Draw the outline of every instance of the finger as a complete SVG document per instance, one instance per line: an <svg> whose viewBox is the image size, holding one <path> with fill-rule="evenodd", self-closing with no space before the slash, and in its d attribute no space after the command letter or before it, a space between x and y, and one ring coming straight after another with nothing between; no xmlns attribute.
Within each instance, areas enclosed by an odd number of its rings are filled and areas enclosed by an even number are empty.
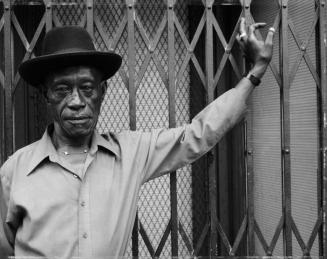
<svg viewBox="0 0 327 259"><path fill-rule="evenodd" d="M273 38L275 33L275 29L272 27L271 27L268 32L265 42L265 44L272 45L273 43Z"/></svg>
<svg viewBox="0 0 327 259"><path fill-rule="evenodd" d="M244 48L244 44L243 39L239 36L241 35L237 34L236 39L240 46L243 51Z"/></svg>
<svg viewBox="0 0 327 259"><path fill-rule="evenodd" d="M252 24L249 29L249 35L252 36L254 35L254 32L255 30L263 27L266 26L266 23L254 23L256 24Z"/></svg>
<svg viewBox="0 0 327 259"><path fill-rule="evenodd" d="M245 19L244 17L241 17L240 27L239 28L241 36L242 34L246 34L246 30Z"/></svg>

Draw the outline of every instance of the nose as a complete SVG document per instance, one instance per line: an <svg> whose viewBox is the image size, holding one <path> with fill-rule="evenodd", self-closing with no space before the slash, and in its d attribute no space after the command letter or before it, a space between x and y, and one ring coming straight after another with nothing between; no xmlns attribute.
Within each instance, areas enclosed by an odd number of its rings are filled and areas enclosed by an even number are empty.
<svg viewBox="0 0 327 259"><path fill-rule="evenodd" d="M85 107L85 102L83 98L79 92L77 88L73 88L72 95L71 93L71 98L70 98L68 103L68 107L74 110L78 110Z"/></svg>

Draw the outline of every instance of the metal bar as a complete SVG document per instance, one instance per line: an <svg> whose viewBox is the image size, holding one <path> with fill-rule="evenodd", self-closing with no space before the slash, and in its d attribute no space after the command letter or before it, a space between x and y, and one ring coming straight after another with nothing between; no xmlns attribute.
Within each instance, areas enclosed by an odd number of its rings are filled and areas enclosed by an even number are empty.
<svg viewBox="0 0 327 259"><path fill-rule="evenodd" d="M154 50L156 47L159 41L167 22L166 15L165 16L161 22L154 38L151 42L151 39L150 41L143 26L137 15L135 19L136 23L136 24L139 30L140 31L144 41L148 48L149 52L148 52L144 61L142 64L139 75L138 80L136 85L136 89L138 89L139 85L141 82L148 67L149 63L153 57ZM160 73L163 70L160 71L161 65L157 65L158 69L158 71L161 75L161 77L162 77L164 82L166 81L164 78L166 77L162 75L166 73ZM160 64L160 62L157 63Z"/></svg>
<svg viewBox="0 0 327 259"><path fill-rule="evenodd" d="M207 154L207 158L209 161L209 193L210 215L210 256L214 257L218 255L218 245L217 238L218 240L217 223L217 199L216 164L216 152L215 148ZM211 103L214 99L213 71L213 29L212 20L213 15L212 8L213 0L206 0L205 2L206 6L205 10L206 22L206 39L205 46L206 74L207 96L208 103Z"/></svg>
<svg viewBox="0 0 327 259"><path fill-rule="evenodd" d="M306 253L306 246L295 223L292 216L291 218L290 216L291 225L294 235L296 238L302 250L304 256L308 255Z"/></svg>
<svg viewBox="0 0 327 259"><path fill-rule="evenodd" d="M97 28L97 29L104 44L107 48L108 50L112 50L111 49L110 39L108 38L106 33L98 16L94 16L94 23Z"/></svg>
<svg viewBox="0 0 327 259"><path fill-rule="evenodd" d="M25 49L26 47L26 52L22 60L22 62L26 61L30 57L33 52L35 46L40 36L44 26L45 25L46 13L45 13L42 18L31 41L29 44L15 16L13 14L12 20L19 35L24 45L26 44ZM12 91L13 95L14 95L18 85L20 78L21 78L19 73L16 73L12 85ZM26 43L24 43L24 40L26 40Z"/></svg>
<svg viewBox="0 0 327 259"><path fill-rule="evenodd" d="M184 242L184 243L187 248L189 253L192 254L194 250L193 249L190 239L186 233L183 227L183 226L179 220L178 232L179 231L181 237Z"/></svg>
<svg viewBox="0 0 327 259"><path fill-rule="evenodd" d="M255 219L254 222L254 230L257 235L258 238L265 252L267 253L268 247L268 245L258 225Z"/></svg>
<svg viewBox="0 0 327 259"><path fill-rule="evenodd" d="M125 27L127 23L127 17L125 16L124 15L123 19L120 24L117 30L115 37L114 36L113 41L110 48L115 49L118 43L118 42L122 35L124 31Z"/></svg>
<svg viewBox="0 0 327 259"><path fill-rule="evenodd" d="M320 165L321 170L322 200L322 248L323 258L327 258L327 165L327 119L327 82L326 71L327 65L326 58L326 39L327 41L326 32L326 0L319 0L319 18L319 43L320 65L320 74L321 96L322 116L321 121L322 121L320 129L321 133L321 139L320 141L321 145L322 157Z"/></svg>
<svg viewBox="0 0 327 259"><path fill-rule="evenodd" d="M94 16L94 1L92 0L87 0L86 3L87 8L86 15L86 28L89 33L94 40Z"/></svg>
<svg viewBox="0 0 327 259"><path fill-rule="evenodd" d="M306 49L309 43L309 41L313 33L318 18L316 16L315 19L311 27L310 32L307 39L303 42L301 44L301 42L300 38L295 29L295 27L291 19L288 20L289 27L295 41L297 45L301 51L298 55L296 61L293 66L291 70L289 79L290 85L291 85L296 75L296 73L300 65L302 58L304 57L306 63L315 81L318 86L318 88L320 88L320 84L319 77L312 63L310 58L306 52Z"/></svg>
<svg viewBox="0 0 327 259"><path fill-rule="evenodd" d="M207 90L206 77L196 57L192 52L191 57L191 59L197 72L198 72L198 75L201 80L202 84L205 86L205 90Z"/></svg>
<svg viewBox="0 0 327 259"><path fill-rule="evenodd" d="M194 251L194 255L197 256L198 256L198 254L208 233L210 228L209 223L207 222L204 228L201 233L200 237L195 247Z"/></svg>
<svg viewBox="0 0 327 259"><path fill-rule="evenodd" d="M246 230L248 219L246 214L243 220L240 228L239 229L234 242L232 248L231 253L230 251L230 256L235 256L235 254L241 241Z"/></svg>
<svg viewBox="0 0 327 259"><path fill-rule="evenodd" d="M318 215L318 217L315 225L311 234L307 243L307 251L309 254L311 250L314 242L318 234L319 230L322 225L322 221L323 213L322 209L321 209Z"/></svg>
<svg viewBox="0 0 327 259"><path fill-rule="evenodd" d="M4 25L4 16L2 16L2 18L0 20L0 31L1 31Z"/></svg>
<svg viewBox="0 0 327 259"><path fill-rule="evenodd" d="M288 0L281 0L281 33L280 37L281 62L282 83L281 94L281 128L282 170L282 200L283 212L285 219L285 224L283 233L284 239L284 254L287 256L292 256L292 239L291 216L291 177L290 144L290 113L289 94L290 90L289 75L289 65L288 42Z"/></svg>
<svg viewBox="0 0 327 259"><path fill-rule="evenodd" d="M12 60L11 35L11 0L4 0L4 18L5 22L4 27L4 44L5 56L5 86L4 84L5 92L5 118L4 122L5 126L5 159L6 160L8 156L12 154L13 150L13 118L12 95L12 75L13 71Z"/></svg>
<svg viewBox="0 0 327 259"><path fill-rule="evenodd" d="M46 31L49 31L52 27L52 1L50 0L44 0L44 2L46 9L45 11L46 15Z"/></svg>
<svg viewBox="0 0 327 259"><path fill-rule="evenodd" d="M4 103L5 99L4 97L5 85L4 87L5 81L4 72L6 71L0 71L0 85L1 83L0 90L0 149L1 147L0 154L0 164L2 164L4 162L5 158L4 152L5 148L5 131L4 126L5 128L4 121L5 121L4 114ZM2 16L0 22L0 32L3 28L4 24L4 13L2 13ZM0 42L0 50L3 54L4 53L4 41Z"/></svg>
<svg viewBox="0 0 327 259"><path fill-rule="evenodd" d="M157 70L165 86L168 91L169 94L170 85L169 87L169 74L167 78L167 76L165 70L161 64L157 56L152 54L152 59L155 64L157 68ZM168 68L171 69L171 67ZM172 68L174 68L173 66Z"/></svg>
<svg viewBox="0 0 327 259"><path fill-rule="evenodd" d="M148 236L141 222L139 222L140 226L140 227L139 231L149 252L152 257L154 257L155 253L154 249ZM135 256L134 254L133 256Z"/></svg>
<svg viewBox="0 0 327 259"><path fill-rule="evenodd" d="M277 226L276 230L269 247L267 251L267 256L271 256L276 245L281 232L283 228L284 222L284 216L282 215L280 220Z"/></svg>
<svg viewBox="0 0 327 259"><path fill-rule="evenodd" d="M134 0L126 0L127 10L127 22L128 44L128 86L127 84L129 95L129 104L130 130L136 130L136 98L135 75L135 69L136 65L135 56L135 44L134 17L135 13L134 4ZM133 234L132 239L132 253L133 257L138 257L139 255L138 235L139 231L139 225L142 226L138 219L138 215L137 214L135 221L132 234ZM152 254L153 256L154 250Z"/></svg>
<svg viewBox="0 0 327 259"><path fill-rule="evenodd" d="M248 224L248 231L247 236L248 240L248 255L252 257L255 253L255 230L254 207L254 179L253 164L252 147L250 142L247 142L246 152L245 157L246 155L247 170L246 168L247 186L247 202ZM248 23L252 16L250 10L251 0L244 0L242 4L245 19L247 23ZM245 64L244 73L247 68L247 64ZM247 129L245 129L245 133L247 133Z"/></svg>
<svg viewBox="0 0 327 259"><path fill-rule="evenodd" d="M169 123L169 127L172 128L176 127L176 121L175 98L176 94L175 85L175 36L174 13L174 9L175 0L167 0L167 15L168 37L168 85ZM177 196L177 181L176 172L172 172L170 175L170 180L171 218L171 249L173 258L178 256L178 219Z"/></svg>
<svg viewBox="0 0 327 259"><path fill-rule="evenodd" d="M227 249L229 255L231 255L232 248L227 236L223 229L223 228L218 220L219 219L215 219L217 220L216 225L217 225L217 229L218 233L222 240L223 244L224 244L226 249Z"/></svg>
<svg viewBox="0 0 327 259"><path fill-rule="evenodd" d="M167 226L161 239L160 240L158 247L154 253L154 257L159 257L161 253L168 238L169 234L170 233L172 229L171 230L172 226L172 219L170 219ZM178 251L178 246L177 248L177 253ZM173 241L172 242L173 244Z"/></svg>

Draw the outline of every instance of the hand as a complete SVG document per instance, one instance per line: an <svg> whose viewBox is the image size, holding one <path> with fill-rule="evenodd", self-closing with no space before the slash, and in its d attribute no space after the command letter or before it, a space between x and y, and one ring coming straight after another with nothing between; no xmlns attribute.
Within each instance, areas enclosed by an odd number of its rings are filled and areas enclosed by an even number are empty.
<svg viewBox="0 0 327 259"><path fill-rule="evenodd" d="M242 49L245 55L246 60L253 64L253 68L251 69L251 73L260 78L262 77L266 70L272 57L273 47L273 38L275 30L274 28L270 28L266 38L265 42L258 40L254 33L256 29L264 27L267 23L255 23L249 26L248 33L247 35L247 29L245 24L245 20L242 16L240 26L240 32L236 38Z"/></svg>

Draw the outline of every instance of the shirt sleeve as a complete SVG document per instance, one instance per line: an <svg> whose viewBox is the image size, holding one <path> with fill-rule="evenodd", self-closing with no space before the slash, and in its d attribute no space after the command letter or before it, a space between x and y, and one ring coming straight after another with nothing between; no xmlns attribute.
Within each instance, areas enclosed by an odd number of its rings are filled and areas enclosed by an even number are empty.
<svg viewBox="0 0 327 259"><path fill-rule="evenodd" d="M14 236L12 232L6 222L7 216L10 191L9 181L3 172L3 169L0 169L0 251L1 251L0 255L0 259L3 259L14 255L14 250L13 246L14 242Z"/></svg>
<svg viewBox="0 0 327 259"><path fill-rule="evenodd" d="M222 95L210 104L195 117L190 124L177 128L156 130L152 132L150 139L148 156L145 173L144 182L148 180L162 175L168 172L173 171L189 163L191 163L203 155L211 149L231 127L233 127L245 112L246 109L244 93L233 88Z"/></svg>

